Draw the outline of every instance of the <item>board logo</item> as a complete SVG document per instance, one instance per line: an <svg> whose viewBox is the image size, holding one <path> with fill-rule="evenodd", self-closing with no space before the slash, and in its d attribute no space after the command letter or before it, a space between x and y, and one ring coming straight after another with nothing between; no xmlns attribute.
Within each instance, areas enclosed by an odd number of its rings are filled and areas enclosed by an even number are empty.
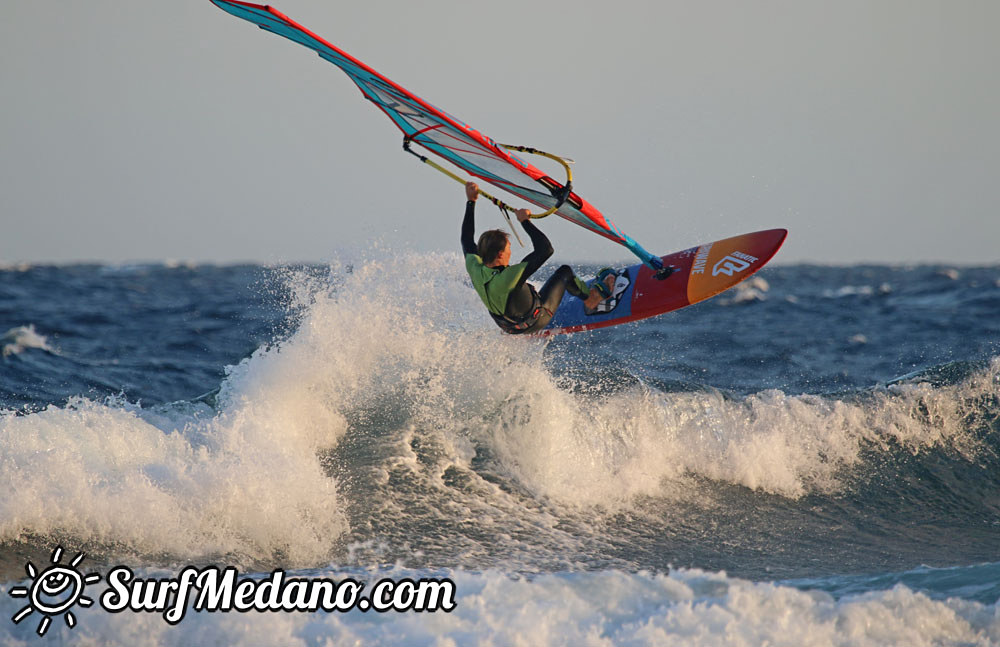
<svg viewBox="0 0 1000 647"><path fill-rule="evenodd" d="M730 277L744 271L750 267L752 263L757 262L757 258L738 251L735 251L719 260L713 267L712 276L716 276L723 274Z"/></svg>
<svg viewBox="0 0 1000 647"><path fill-rule="evenodd" d="M691 272L691 274L703 274L706 266L713 243L700 246L697 250L695 258Z"/></svg>

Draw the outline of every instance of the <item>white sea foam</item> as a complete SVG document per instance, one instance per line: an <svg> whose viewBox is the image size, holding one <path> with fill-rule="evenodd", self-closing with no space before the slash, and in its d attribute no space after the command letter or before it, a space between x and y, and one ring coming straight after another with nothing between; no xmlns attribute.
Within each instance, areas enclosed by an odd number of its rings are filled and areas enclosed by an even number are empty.
<svg viewBox="0 0 1000 647"><path fill-rule="evenodd" d="M177 428L171 430L162 416L157 416L160 428L143 419L141 412L121 402L98 403L78 398L64 407L54 407L26 416L6 414L0 419L0 446L4 459L0 473L0 537L6 541L32 535L70 535L78 542L124 547L125 552L191 558L222 554L240 558L284 557L293 564L320 560L344 526L337 509L334 483L322 473L308 447L274 438L281 431L256 418L251 407L238 407L205 421L172 419Z"/></svg>
<svg viewBox="0 0 1000 647"><path fill-rule="evenodd" d="M992 645L1000 641L1000 613L996 606L954 599L939 602L903 586L837 599L819 591L805 591L769 583L758 583L692 570L659 575L613 571L540 575L529 580L491 571L480 573L461 571L449 573L456 585L456 609L449 613L387 613L191 613L177 626L169 626L158 613L108 613L97 607L74 609L78 625L71 630L57 617L46 635L46 641L87 645L127 645L131 647L206 644L301 645L348 644L580 646L741 645L907 646ZM7 644L34 644L37 613L19 623L0 622L0 642ZM25 602L0 594L0 615L11 618ZM427 577L427 573L397 572L370 574L371 578ZM104 582L92 585L96 592L103 591ZM323 573L339 580L347 575Z"/></svg>
<svg viewBox="0 0 1000 647"><path fill-rule="evenodd" d="M967 396L985 393L1000 394L995 377L1000 368L996 361L989 372L959 385L941 388L923 384L894 387L857 402L810 395L790 395L770 390L735 400L716 392L662 393L642 387L593 402L558 389L554 383L534 379L528 389L515 386L501 417L487 433L513 474L537 493L570 502L607 505L637 494L676 494L687 476L703 477L789 497L799 497L811 491L833 491L840 487L843 470L860 464L865 447L898 448L915 453L947 443L973 457L978 443L968 436L964 421L968 413Z"/></svg>
<svg viewBox="0 0 1000 647"><path fill-rule="evenodd" d="M738 284L731 290L721 295L718 299L719 305L733 305L759 301L763 301L767 298L766 294L770 289L769 283L763 278L759 276L754 276L747 280Z"/></svg>
<svg viewBox="0 0 1000 647"><path fill-rule="evenodd" d="M115 547L116 552L189 559L224 554L238 560L274 560L295 565L322 563L346 526L334 478L324 472L317 452L335 445L348 428L346 414L362 412L403 389L401 405L419 411L423 401L448 388L447 383L473 378L460 367L478 365L479 357L457 354L448 328L461 324L447 304L435 299L435 276L427 276L417 291L407 282L381 281L388 268L371 262L351 273L334 267L331 283L298 276L292 283L294 308L303 314L296 332L287 339L260 349L230 371L220 390L218 412L193 416L190 404L144 410L119 400L96 402L82 398L32 414L0 413L0 490L0 542L48 535L72 537L76 542Z"/></svg>
<svg viewBox="0 0 1000 647"><path fill-rule="evenodd" d="M627 506L635 495L687 497L692 475L790 497L838 489L843 471L859 464L865 446L901 447L914 453L946 442L975 455L976 443L964 437L965 395L997 392L997 364L975 381L948 387L901 385L858 402L769 391L735 399L713 392L665 393L643 385L607 393L579 392L552 375L543 356L544 341L504 336L491 324L454 255L398 255L391 260L332 267L329 278L292 277L289 284L299 319L294 334L259 350L231 370L220 391L218 412L194 414L188 405L146 411L118 401L99 403L83 399L28 415L3 414L0 423L0 486L7 494L0 502L0 540L59 533L144 554L166 554L185 559L220 553L300 564L321 564L346 526L335 477L325 473L318 455L353 433L405 440L415 435L437 436L443 457L441 471L452 464L471 474L476 455L489 454L493 470L539 498L570 505ZM416 456L401 454L390 459L416 468Z"/></svg>
<svg viewBox="0 0 1000 647"><path fill-rule="evenodd" d="M843 286L835 290L831 289L826 289L822 295L826 298L840 298L856 296L871 296L875 294L875 287L868 285L860 286Z"/></svg>
<svg viewBox="0 0 1000 647"><path fill-rule="evenodd" d="M55 354L54 349L50 346L46 337L38 333L32 323L27 326L21 326L10 329L0 337L0 353L5 357L19 354L28 349L38 349Z"/></svg>
<svg viewBox="0 0 1000 647"><path fill-rule="evenodd" d="M497 458L500 470L539 496L567 503L617 505L637 494L676 494L688 476L704 477L790 497L839 488L843 470L860 464L865 446L895 446L915 453L945 443L963 445L964 393L996 390L988 375L979 382L939 388L918 384L877 393L862 402L768 391L737 400L712 392L664 393L642 386L608 396L571 391L545 367L540 342L503 336L491 327L454 258L445 255L398 260L406 266L420 267L411 282L384 282L382 264L369 263L344 278L342 290L333 296L314 294L299 331L280 359L290 375L277 380L288 384L296 374L311 394L336 394L341 412L346 404L365 410L388 398L408 410L402 429L433 430L444 438L467 437ZM469 469L472 453L462 449L452 456L453 463Z"/></svg>

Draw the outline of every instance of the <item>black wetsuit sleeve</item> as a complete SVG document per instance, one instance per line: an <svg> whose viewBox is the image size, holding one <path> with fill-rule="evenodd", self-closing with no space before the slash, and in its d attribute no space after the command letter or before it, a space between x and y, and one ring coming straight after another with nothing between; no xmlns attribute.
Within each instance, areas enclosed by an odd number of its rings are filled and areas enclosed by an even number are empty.
<svg viewBox="0 0 1000 647"><path fill-rule="evenodd" d="M465 214L461 230L461 243L464 254L477 254L477 247L474 240L474 235L475 227L474 223L475 201L467 201Z"/></svg>
<svg viewBox="0 0 1000 647"><path fill-rule="evenodd" d="M553 254L554 250L548 238L529 220L525 220L522 224L523 229L528 233L533 245L533 251L523 258L521 262L528 264L523 273L518 285L519 286L545 263Z"/></svg>
<svg viewBox="0 0 1000 647"><path fill-rule="evenodd" d="M529 277L542 266L554 252L551 244L545 235L530 221L526 220L521 224L532 240L533 250L520 262L526 265L521 275L509 294L505 313L510 317L519 318L528 314L534 303L533 291L525 284Z"/></svg>

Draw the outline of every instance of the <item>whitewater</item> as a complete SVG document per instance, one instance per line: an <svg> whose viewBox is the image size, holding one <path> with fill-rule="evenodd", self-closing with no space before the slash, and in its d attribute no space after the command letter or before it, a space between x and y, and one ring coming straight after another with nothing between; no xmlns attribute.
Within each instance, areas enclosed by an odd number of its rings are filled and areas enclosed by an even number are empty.
<svg viewBox="0 0 1000 647"><path fill-rule="evenodd" d="M503 336L483 310L456 253L358 253L325 265L282 267L165 264L20 266L0 270L0 644L65 644L746 645L1000 645L1000 323L1000 267L771 266L736 290L670 315L606 330L544 340ZM77 608L74 628L57 619L43 639L36 636L37 618L11 622L24 603L9 592L30 582L24 563L48 564L55 545L86 554L83 569L103 573L124 564L145 578L172 576L188 566L232 566L263 580L278 568L298 577L359 580L449 578L456 586L453 612L190 613L174 626L153 613Z"/></svg>

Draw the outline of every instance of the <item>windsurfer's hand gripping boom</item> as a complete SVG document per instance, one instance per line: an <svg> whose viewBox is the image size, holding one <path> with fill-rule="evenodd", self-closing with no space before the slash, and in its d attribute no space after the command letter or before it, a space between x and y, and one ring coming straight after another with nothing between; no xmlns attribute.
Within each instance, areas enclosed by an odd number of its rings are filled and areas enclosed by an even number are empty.
<svg viewBox="0 0 1000 647"><path fill-rule="evenodd" d="M465 186L467 201L476 202L479 195L479 186L474 182L468 181ZM522 223L531 218L531 212L527 209L517 209L515 213L518 221Z"/></svg>

